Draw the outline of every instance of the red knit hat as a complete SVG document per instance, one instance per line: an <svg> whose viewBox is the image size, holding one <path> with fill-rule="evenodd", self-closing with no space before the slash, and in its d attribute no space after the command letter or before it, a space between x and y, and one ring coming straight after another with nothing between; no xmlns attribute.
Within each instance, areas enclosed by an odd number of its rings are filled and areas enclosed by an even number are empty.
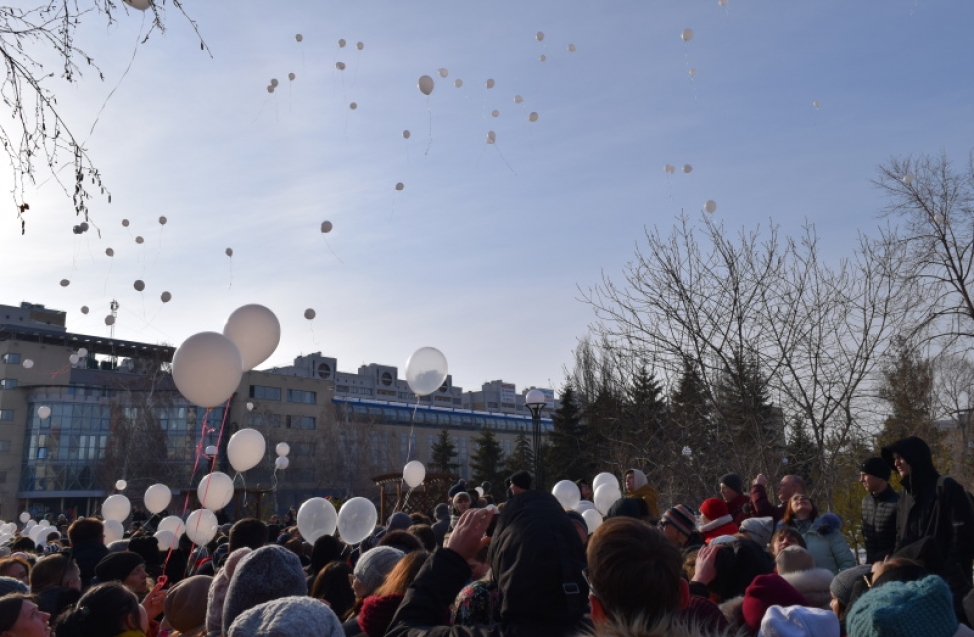
<svg viewBox="0 0 974 637"><path fill-rule="evenodd" d="M710 521L714 521L721 517L728 515L729 512L725 501L717 498L709 498L700 505L700 512Z"/></svg>
<svg viewBox="0 0 974 637"><path fill-rule="evenodd" d="M767 609L774 605L785 606L810 606L806 598L782 577L775 574L757 576L746 589L742 607L742 613L746 624L754 632L758 631Z"/></svg>
<svg viewBox="0 0 974 637"><path fill-rule="evenodd" d="M369 637L383 637L405 595L399 594L391 594L383 596L370 596L365 598L357 620L360 629Z"/></svg>

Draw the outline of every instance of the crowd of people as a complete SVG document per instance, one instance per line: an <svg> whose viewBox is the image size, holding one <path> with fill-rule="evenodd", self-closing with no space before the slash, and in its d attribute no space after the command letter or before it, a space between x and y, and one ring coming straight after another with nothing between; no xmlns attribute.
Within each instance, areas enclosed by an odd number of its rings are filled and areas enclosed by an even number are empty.
<svg viewBox="0 0 974 637"><path fill-rule="evenodd" d="M659 496L642 471L633 468L621 476L625 491L593 532L579 510L566 510L553 495L532 487L532 476L523 470L508 478L508 499L497 504L461 480L432 512L395 513L357 546L328 534L306 543L293 523L293 510L283 520L246 518L223 526L208 546L195 547L184 534L174 549L162 551L152 534L153 518L135 524L128 538L105 545L102 520L84 517L71 523L64 538L39 547L24 535L0 550L0 637L271 637L570 636L625 637L809 636L824 637L973 636L969 623L973 619L974 508L963 486L936 471L928 445L912 436L883 448L881 456L862 461L860 479L864 489L861 524L866 550L858 556L848 547L838 515L818 510L800 476L786 475L778 482L773 505L766 476L756 475L749 483L733 472L721 477L713 496L694 506L676 502L661 510ZM589 483L578 481L582 498L593 497ZM892 471L899 474L900 493L890 485Z"/></svg>

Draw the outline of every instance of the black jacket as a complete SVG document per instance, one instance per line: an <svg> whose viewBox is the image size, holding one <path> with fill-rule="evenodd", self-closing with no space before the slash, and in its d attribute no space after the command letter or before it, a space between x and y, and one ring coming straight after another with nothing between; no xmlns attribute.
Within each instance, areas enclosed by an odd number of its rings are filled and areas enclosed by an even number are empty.
<svg viewBox="0 0 974 637"><path fill-rule="evenodd" d="M887 485L885 490L877 494L868 493L863 499L861 508L862 518L862 530L865 542L866 558L867 563L874 563L883 559L894 552L896 546L897 532L897 511L899 496L891 486Z"/></svg>
<svg viewBox="0 0 974 637"><path fill-rule="evenodd" d="M108 555L108 548L99 540L90 540L78 544L72 547L72 555L79 567L82 584L82 590L87 589L95 575L95 567L104 557Z"/></svg>
<svg viewBox="0 0 974 637"><path fill-rule="evenodd" d="M933 466L930 449L922 439L912 436L896 442L882 449L882 456L890 466L894 466L893 453L900 455L911 466L911 473L901 480L904 490L900 495L897 511L897 528L896 551L925 537L933 537L942 554L946 567L957 565L969 581L974 557L974 514L963 488L955 481L949 477L940 482L940 475Z"/></svg>

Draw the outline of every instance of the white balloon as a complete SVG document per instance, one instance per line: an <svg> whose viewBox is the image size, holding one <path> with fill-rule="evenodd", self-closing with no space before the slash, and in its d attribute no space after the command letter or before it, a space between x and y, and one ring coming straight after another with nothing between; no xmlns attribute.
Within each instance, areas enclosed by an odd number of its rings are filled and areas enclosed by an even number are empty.
<svg viewBox="0 0 974 637"><path fill-rule="evenodd" d="M133 285L134 289L141 292L145 289L145 285L143 281L141 280L136 280Z"/></svg>
<svg viewBox="0 0 974 637"><path fill-rule="evenodd" d="M664 171L668 174L674 174L675 172L675 167L667 163L664 167Z"/></svg>
<svg viewBox="0 0 974 637"><path fill-rule="evenodd" d="M576 484L569 480L561 480L555 484L552 489L552 493L564 509L573 509L579 502L581 498L580 490Z"/></svg>
<svg viewBox="0 0 974 637"><path fill-rule="evenodd" d="M103 524L104 545L107 545L119 540L123 539L124 533L124 528L121 522L117 520L106 520Z"/></svg>
<svg viewBox="0 0 974 637"><path fill-rule="evenodd" d="M114 255L114 250L110 247L106 249L106 255L110 257L113 257Z"/></svg>
<svg viewBox="0 0 974 637"><path fill-rule="evenodd" d="M692 165L688 164L685 164L682 169L683 173L687 174L692 173L693 169Z"/></svg>
<svg viewBox="0 0 974 637"><path fill-rule="evenodd" d="M173 380L182 395L190 402L201 407L210 408L223 404L236 390L242 377L243 369L243 359L239 349L234 342L222 334L211 332L203 332L194 335L185 340L174 353L172 364L172 374Z"/></svg>
<svg viewBox="0 0 974 637"><path fill-rule="evenodd" d="M487 79L485 85L487 89L492 89L495 85L495 81L492 79Z"/></svg>
<svg viewBox="0 0 974 637"><path fill-rule="evenodd" d="M304 317L308 320L312 320L316 317L316 313L314 309L310 308L307 308L304 313Z"/></svg>
<svg viewBox="0 0 974 637"><path fill-rule="evenodd" d="M603 484L610 484L614 485L616 490L620 490L620 484L618 479L614 474L607 472L601 472L593 480L591 486L593 491Z"/></svg>
<svg viewBox="0 0 974 637"><path fill-rule="evenodd" d="M296 74L292 72L290 72L289 74L288 72L288 77L289 81L292 81L296 79Z"/></svg>
<svg viewBox="0 0 974 637"><path fill-rule="evenodd" d="M252 402L248 402L247 401L246 406L248 412L253 410L254 408L254 403Z"/></svg>
<svg viewBox="0 0 974 637"><path fill-rule="evenodd" d="M23 363L22 364L25 369L31 369L34 365L34 361L31 359L24 359Z"/></svg>
<svg viewBox="0 0 974 637"><path fill-rule="evenodd" d="M349 108L352 110L356 110L358 106L356 102L352 102L349 104Z"/></svg>
<svg viewBox="0 0 974 637"><path fill-rule="evenodd" d="M172 497L171 490L165 484L158 483L152 485L146 489L143 499L146 510L153 514L157 514L166 509L170 502Z"/></svg>
<svg viewBox="0 0 974 637"><path fill-rule="evenodd" d="M123 491L127 488L127 481L121 479L117 481L116 480L115 486L116 490Z"/></svg>
<svg viewBox="0 0 974 637"><path fill-rule="evenodd" d="M543 41L545 36L543 32L539 31L535 36L538 41Z"/></svg>
<svg viewBox="0 0 974 637"><path fill-rule="evenodd" d="M444 68L439 68L438 73L442 79L448 77L449 71L448 73L448 69Z"/></svg>
<svg viewBox="0 0 974 637"><path fill-rule="evenodd" d="M243 371L249 371L265 361L274 353L280 341L281 333L280 322L274 313L266 307L258 304L249 304L239 308L230 315L223 329L223 334L235 344L240 352L243 363Z"/></svg>
<svg viewBox="0 0 974 637"><path fill-rule="evenodd" d="M72 354L68 356L69 361L72 365L76 365L80 360L80 359L77 354Z"/></svg>
<svg viewBox="0 0 974 637"><path fill-rule="evenodd" d="M165 225L167 222L168 221L166 217L164 216L160 216L158 220L160 224L161 225Z"/></svg>
<svg viewBox="0 0 974 637"><path fill-rule="evenodd" d="M227 456L232 467L239 472L244 472L258 465L263 458L266 448L266 442L263 435L257 430L250 428L246 428L238 431L230 438L227 449Z"/></svg>
<svg viewBox="0 0 974 637"><path fill-rule="evenodd" d="M163 303L167 303L171 300L172 296L170 292L166 291L165 291L160 295L161 300Z"/></svg>
<svg viewBox="0 0 974 637"><path fill-rule="evenodd" d="M181 518L172 514L162 519L156 528L160 531L166 530L174 534L177 539L185 533L186 528L185 524Z"/></svg>
<svg viewBox="0 0 974 637"><path fill-rule="evenodd" d="M127 227L131 224L130 223L128 219L123 219L121 223L122 223L123 227Z"/></svg>
<svg viewBox="0 0 974 637"><path fill-rule="evenodd" d="M817 109L820 107L820 102L817 100L816 100L812 102L813 107Z"/></svg>
<svg viewBox="0 0 974 637"><path fill-rule="evenodd" d="M621 493L618 486L610 483L611 484L604 484L595 489L593 499L595 505L599 512L605 515L614 502L622 497Z"/></svg>
<svg viewBox="0 0 974 637"><path fill-rule="evenodd" d="M341 71L345 70L347 65L343 62L339 61L337 62L336 63L336 68Z"/></svg>
<svg viewBox="0 0 974 637"><path fill-rule="evenodd" d="M403 470L403 479L409 488L415 488L422 484L426 476L426 468L419 460L414 460L407 463Z"/></svg>
<svg viewBox="0 0 974 637"><path fill-rule="evenodd" d="M403 138L405 139L409 139L411 135L410 131L408 130L404 130L402 134Z"/></svg>
<svg viewBox="0 0 974 637"><path fill-rule="evenodd" d="M19 518L22 523L27 523L30 518L30 513L25 511L20 514Z"/></svg>
<svg viewBox="0 0 974 637"><path fill-rule="evenodd" d="M124 0L125 3L135 9L142 11L146 11L151 5L150 0Z"/></svg>
<svg viewBox="0 0 974 637"><path fill-rule="evenodd" d="M914 179L913 175L911 174L907 174L903 176L902 181L905 185L911 185Z"/></svg>
<svg viewBox="0 0 974 637"><path fill-rule="evenodd" d="M232 257L233 256L233 252L232 248L229 247L225 249L225 253L228 257Z"/></svg>
<svg viewBox="0 0 974 637"><path fill-rule="evenodd" d="M212 511L218 511L222 509L232 500L234 492L233 480L229 476L221 472L217 471L206 475L201 480L197 489L197 495L200 502L203 507Z"/></svg>
<svg viewBox="0 0 974 637"><path fill-rule="evenodd" d="M197 545L204 545L208 543L215 537L218 527L218 522L215 514L208 509L196 509L187 518L185 527L185 531L190 540Z"/></svg>
<svg viewBox="0 0 974 637"><path fill-rule="evenodd" d="M204 452L206 456L211 457L215 456L218 452L216 445L208 445Z"/></svg>
<svg viewBox="0 0 974 637"><path fill-rule="evenodd" d="M539 61L541 62L545 62L546 60L546 55L543 54L539 56Z"/></svg>
<svg viewBox="0 0 974 637"><path fill-rule="evenodd" d="M136 236L135 240L137 244L141 244L144 243L144 238L141 236Z"/></svg>
<svg viewBox="0 0 974 637"><path fill-rule="evenodd" d="M88 315L87 314L89 313L89 309L88 306L82 306L81 309L82 314Z"/></svg>
<svg viewBox="0 0 974 637"><path fill-rule="evenodd" d="M483 487L479 486L478 486L474 488L479 497L483 497L485 492L484 491Z"/></svg>
<svg viewBox="0 0 974 637"><path fill-rule="evenodd" d="M697 69L695 68L691 68L690 70L689 68L688 75L692 78L693 76L694 78L697 73Z"/></svg>
<svg viewBox="0 0 974 637"><path fill-rule="evenodd" d="M705 208L706 212L711 213L715 212L717 208L716 202L712 200L708 200L705 204L704 208Z"/></svg>
<svg viewBox="0 0 974 637"><path fill-rule="evenodd" d="M590 509L582 512L582 515L588 528L588 533L591 535L602 524L603 518L596 509Z"/></svg>
<svg viewBox="0 0 974 637"><path fill-rule="evenodd" d="M66 287L70 285L70 281L67 279L63 279L59 282L62 287Z"/></svg>
<svg viewBox="0 0 974 637"><path fill-rule="evenodd" d="M537 112L531 112L529 115L529 120L530 122L534 122L538 121L539 116Z"/></svg>
<svg viewBox="0 0 974 637"><path fill-rule="evenodd" d="M515 103L519 104L523 102L523 97L520 95L515 95L514 99Z"/></svg>
<svg viewBox="0 0 974 637"><path fill-rule="evenodd" d="M106 498L102 505L102 514L105 520L115 520L122 523L129 515L131 508L130 500L125 495L116 494Z"/></svg>
<svg viewBox="0 0 974 637"><path fill-rule="evenodd" d="M28 531L36 526L37 526L37 522L33 519L29 519L26 523L24 529L26 531Z"/></svg>
<svg viewBox="0 0 974 637"><path fill-rule="evenodd" d="M275 459L275 469L282 470L286 470L289 466L289 459L285 456L280 456Z"/></svg>
<svg viewBox="0 0 974 637"><path fill-rule="evenodd" d="M372 533L377 522L377 512L374 504L369 500L363 497L355 497L343 503L338 515L337 529L342 540L349 544L358 544Z"/></svg>
<svg viewBox="0 0 974 637"><path fill-rule="evenodd" d="M594 503L588 500L580 500L578 504L574 508L574 510L580 513L583 513L588 510L596 510Z"/></svg>
<svg viewBox="0 0 974 637"><path fill-rule="evenodd" d="M346 45L346 40L344 39L339 39L338 42L338 44L340 48L344 48Z"/></svg>
<svg viewBox="0 0 974 637"><path fill-rule="evenodd" d="M37 413L40 419L45 420L50 417L51 413L51 408L47 405L38 407Z"/></svg>
<svg viewBox="0 0 974 637"><path fill-rule="evenodd" d="M301 42L303 39L303 35L301 34L297 34L296 33L295 38L297 42Z"/></svg>
<svg viewBox="0 0 974 637"><path fill-rule="evenodd" d="M277 456L287 456L290 451L290 445L286 442L281 442L276 445L275 449Z"/></svg>
<svg viewBox="0 0 974 637"><path fill-rule="evenodd" d="M490 144L494 144L496 140L496 133L493 131L488 131L487 138L487 143Z"/></svg>
<svg viewBox="0 0 974 637"><path fill-rule="evenodd" d="M728 4L728 0L718 0L718 5L721 6L727 6Z"/></svg>
<svg viewBox="0 0 974 637"><path fill-rule="evenodd" d="M89 352L86 348L79 348L78 353L77 351L78 356L82 358L87 357Z"/></svg>
<svg viewBox="0 0 974 637"><path fill-rule="evenodd" d="M39 546L43 546L49 542L58 540L61 536L59 531L55 528L49 526L47 527L38 527L39 529L35 537L35 543Z"/></svg>
<svg viewBox="0 0 974 637"><path fill-rule="evenodd" d="M51 525L50 521L46 519L42 519L38 524L39 527L43 528L50 527Z"/></svg>
<svg viewBox="0 0 974 637"><path fill-rule="evenodd" d="M432 347L424 347L415 351L406 362L405 371L407 383L414 393L419 396L423 396L431 394L442 386L448 375L448 367L446 358L441 351Z"/></svg>
<svg viewBox="0 0 974 637"><path fill-rule="evenodd" d="M176 541L177 539L173 532L165 530L159 530L153 535L157 540L159 551L167 551L172 548L175 548Z"/></svg>
<svg viewBox="0 0 974 637"><path fill-rule="evenodd" d="M491 112L492 117L496 117L495 118L499 116L499 110L496 110L496 109Z"/></svg>
<svg viewBox="0 0 974 637"><path fill-rule="evenodd" d="M356 48L360 51L364 49L364 43L360 41L358 43L357 41Z"/></svg>
<svg viewBox="0 0 974 637"><path fill-rule="evenodd" d="M681 33L681 39L686 42L688 42L693 39L694 35L693 29L689 28L685 28Z"/></svg>
<svg viewBox="0 0 974 637"><path fill-rule="evenodd" d="M279 82L276 78L272 78L270 81L270 85L276 88L279 84Z"/></svg>
<svg viewBox="0 0 974 637"><path fill-rule="evenodd" d="M567 50L570 52L574 52L576 51L576 47L574 44L570 44L567 46Z"/></svg>
<svg viewBox="0 0 974 637"><path fill-rule="evenodd" d="M109 315L105 317L104 321L107 326L113 326L116 320L114 316L110 315Z"/></svg>
<svg viewBox="0 0 974 637"><path fill-rule="evenodd" d="M320 227L321 233L330 233L333 228L332 222L326 220L322 222Z"/></svg>
<svg viewBox="0 0 974 637"><path fill-rule="evenodd" d="M463 83L462 79L457 79L456 81L455 79L454 86L457 88L461 88L463 84Z"/></svg>
<svg viewBox="0 0 974 637"><path fill-rule="evenodd" d="M299 509L296 520L298 529L305 541L312 544L320 537L327 535L333 535L338 525L338 514L330 501L320 497L315 497L304 502Z"/></svg>
<svg viewBox="0 0 974 637"><path fill-rule="evenodd" d="M421 92L425 95L429 96L433 92L434 88L434 82L432 78L428 75L424 75L419 78L418 83L418 87Z"/></svg>
<svg viewBox="0 0 974 637"><path fill-rule="evenodd" d="M401 182L397 182L396 187L395 185L395 190L400 191L402 191L404 188L404 184Z"/></svg>

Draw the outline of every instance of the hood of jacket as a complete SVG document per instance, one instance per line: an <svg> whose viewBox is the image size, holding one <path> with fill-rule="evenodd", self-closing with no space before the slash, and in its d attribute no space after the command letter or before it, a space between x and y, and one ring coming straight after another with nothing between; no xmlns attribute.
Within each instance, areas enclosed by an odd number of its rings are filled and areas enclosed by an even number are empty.
<svg viewBox="0 0 974 637"><path fill-rule="evenodd" d="M630 469L633 475L633 481L634 485L633 492L637 491L648 484L648 479L643 471L636 469Z"/></svg>
<svg viewBox="0 0 974 637"><path fill-rule="evenodd" d="M825 536L840 530L842 526L842 520L837 514L829 512L818 517L811 525L809 531L817 534L821 536Z"/></svg>
<svg viewBox="0 0 974 637"><path fill-rule="evenodd" d="M902 439L882 448L882 457L890 467L894 467L894 453L902 457L910 466L911 474L901 479L901 483L906 491L913 495L923 492L934 487L939 475L933 464L931 451L927 443L915 435Z"/></svg>

